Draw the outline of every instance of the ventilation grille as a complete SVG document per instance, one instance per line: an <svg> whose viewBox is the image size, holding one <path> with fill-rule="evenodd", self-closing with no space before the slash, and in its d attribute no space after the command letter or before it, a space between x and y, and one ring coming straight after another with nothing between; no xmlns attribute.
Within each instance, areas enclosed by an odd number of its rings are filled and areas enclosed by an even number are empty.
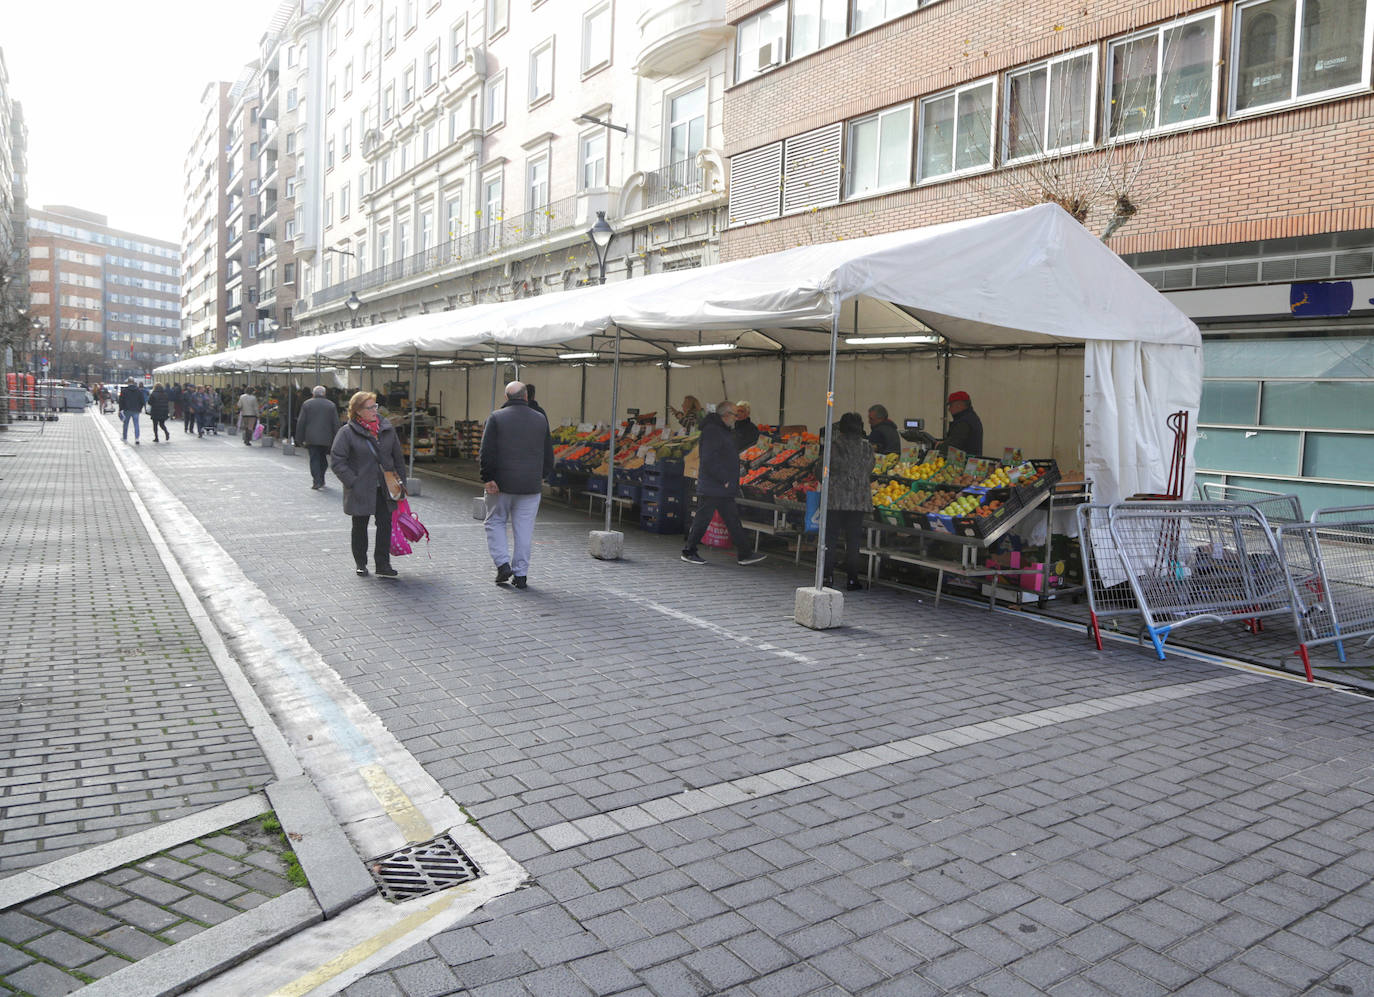
<svg viewBox="0 0 1374 997"><path fill-rule="evenodd" d="M786 140L783 173L782 212L786 214L814 207L833 205L839 202L842 171L841 143L843 134L841 124L835 123Z"/></svg>
<svg viewBox="0 0 1374 997"><path fill-rule="evenodd" d="M729 193L729 216L731 225L741 225L756 220L778 217L780 208L781 192L782 143L778 142L731 158Z"/></svg>
<svg viewBox="0 0 1374 997"><path fill-rule="evenodd" d="M449 835L445 834L423 843L408 846L392 854L372 860L369 869L384 898L394 901L401 901L434 893L449 887L469 882L481 876L480 869Z"/></svg>

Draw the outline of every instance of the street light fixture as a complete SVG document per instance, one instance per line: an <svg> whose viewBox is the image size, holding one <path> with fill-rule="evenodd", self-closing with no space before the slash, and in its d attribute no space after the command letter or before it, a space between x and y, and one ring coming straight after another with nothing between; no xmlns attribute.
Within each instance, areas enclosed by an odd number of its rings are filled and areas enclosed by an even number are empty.
<svg viewBox="0 0 1374 997"><path fill-rule="evenodd" d="M351 327L357 327L357 315L362 303L358 297L356 291L352 291L349 297L346 301L346 305L350 311L351 315Z"/></svg>
<svg viewBox="0 0 1374 997"><path fill-rule="evenodd" d="M599 283L605 285L605 263L610 244L615 236L615 231L605 218L605 212L598 210L597 215L597 220L588 231L588 237L592 244L597 259L599 271Z"/></svg>

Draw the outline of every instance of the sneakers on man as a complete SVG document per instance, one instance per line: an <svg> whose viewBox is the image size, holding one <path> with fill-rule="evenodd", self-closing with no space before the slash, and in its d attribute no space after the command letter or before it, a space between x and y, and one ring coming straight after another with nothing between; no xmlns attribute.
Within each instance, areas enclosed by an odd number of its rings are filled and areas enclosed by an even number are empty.
<svg viewBox="0 0 1374 997"><path fill-rule="evenodd" d="M527 589L527 576L515 575L513 579L512 583L516 589L523 590Z"/></svg>
<svg viewBox="0 0 1374 997"><path fill-rule="evenodd" d="M740 557L737 563L741 566L749 566L763 561L766 558L764 554L757 551Z"/></svg>
<svg viewBox="0 0 1374 997"><path fill-rule="evenodd" d="M393 568L389 566L383 567L375 567L375 573L379 578L393 579L398 578L398 572Z"/></svg>
<svg viewBox="0 0 1374 997"><path fill-rule="evenodd" d="M707 563L705 559L697 552L693 550L684 550L681 554L681 560L685 562L698 565L702 565Z"/></svg>
<svg viewBox="0 0 1374 997"><path fill-rule="evenodd" d="M513 576L513 571L508 563L504 563L497 568L497 574L495 580L496 585L505 585Z"/></svg>

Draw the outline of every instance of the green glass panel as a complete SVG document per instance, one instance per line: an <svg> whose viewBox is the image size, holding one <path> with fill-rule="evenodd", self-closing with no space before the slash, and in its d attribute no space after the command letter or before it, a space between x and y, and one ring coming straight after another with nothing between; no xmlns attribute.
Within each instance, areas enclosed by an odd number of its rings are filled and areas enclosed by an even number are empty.
<svg viewBox="0 0 1374 997"><path fill-rule="evenodd" d="M1304 520L1316 509L1336 507L1374 504L1374 486L1320 484L1234 475L1227 477L1228 484L1286 494L1296 494L1299 498Z"/></svg>
<svg viewBox="0 0 1374 997"><path fill-rule="evenodd" d="M1301 472L1299 464L1300 434L1266 431L1204 428L1199 430L1195 450L1196 468L1205 471L1225 471L1298 476Z"/></svg>
<svg viewBox="0 0 1374 997"><path fill-rule="evenodd" d="M1374 436L1325 433L1308 433L1304 453L1304 476L1374 482Z"/></svg>
<svg viewBox="0 0 1374 997"><path fill-rule="evenodd" d="M1344 382L1297 382L1293 383L1267 383L1264 388L1260 419L1261 425L1344 429L1374 429L1374 383ZM1202 404L1206 404L1207 390L1205 385Z"/></svg>
<svg viewBox="0 0 1374 997"><path fill-rule="evenodd" d="M1259 382L1230 382L1204 381L1198 418L1199 424L1211 424L1254 425L1258 404Z"/></svg>
<svg viewBox="0 0 1374 997"><path fill-rule="evenodd" d="M1355 338L1301 339L1203 340L1204 377L1370 377L1374 372L1374 337Z"/></svg>

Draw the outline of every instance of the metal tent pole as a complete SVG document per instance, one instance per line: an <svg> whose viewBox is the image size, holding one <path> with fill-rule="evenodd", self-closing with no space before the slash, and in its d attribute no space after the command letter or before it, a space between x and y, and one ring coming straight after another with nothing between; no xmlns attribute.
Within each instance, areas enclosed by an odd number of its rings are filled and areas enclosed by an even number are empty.
<svg viewBox="0 0 1374 997"><path fill-rule="evenodd" d="M823 450L823 464L819 502L819 515L815 580L815 587L818 591L823 588L825 553L825 538L828 516L828 495L830 484L830 463L833 432L833 417L836 358L840 316L840 301L834 303L832 318L832 335L829 356Z"/></svg>
<svg viewBox="0 0 1374 997"><path fill-rule="evenodd" d="M416 392L418 388L418 350L414 350L413 355L411 399L410 442L410 457L407 477L413 477L416 446Z"/></svg>
<svg viewBox="0 0 1374 997"><path fill-rule="evenodd" d="M615 451L616 443L615 434L618 405L618 391L621 332L617 324L616 332L611 399L611 417L608 456L607 491L605 505L605 532L611 532L611 516L613 504L614 486Z"/></svg>

